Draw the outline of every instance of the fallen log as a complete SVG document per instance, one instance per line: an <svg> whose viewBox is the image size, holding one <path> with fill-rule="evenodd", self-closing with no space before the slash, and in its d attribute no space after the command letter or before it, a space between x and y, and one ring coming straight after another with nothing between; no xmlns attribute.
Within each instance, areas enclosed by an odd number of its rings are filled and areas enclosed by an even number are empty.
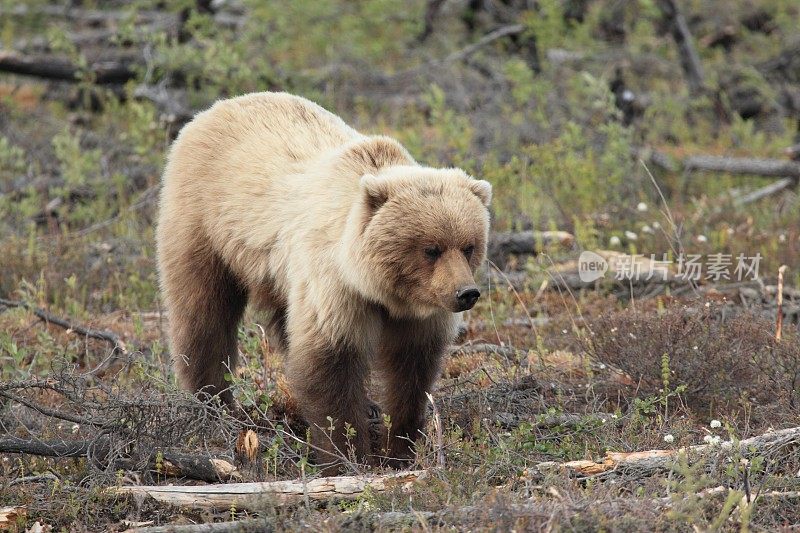
<svg viewBox="0 0 800 533"><path fill-rule="evenodd" d="M204 523L198 524L134 527L123 531L123 533L259 533L274 530L274 521L267 518L262 518L258 519L249 519L233 521Z"/></svg>
<svg viewBox="0 0 800 533"><path fill-rule="evenodd" d="M136 77L134 62L129 58L125 58L110 60L99 60L89 64L84 68L64 59L47 56L33 57L25 56L12 52L0 52L0 72L5 72L48 79L72 82L78 82L87 77L94 83L99 85L116 84L123 84Z"/></svg>
<svg viewBox="0 0 800 533"><path fill-rule="evenodd" d="M26 439L11 437L9 438L0 439L0 453L20 453L48 457L85 457L91 447L91 441L45 441L38 439Z"/></svg>
<svg viewBox="0 0 800 533"><path fill-rule="evenodd" d="M684 162L684 170L689 171L705 171L722 172L734 174L747 174L768 177L791 178L800 179L800 163L788 160L726 157L722 156L698 155L688 157Z"/></svg>
<svg viewBox="0 0 800 533"><path fill-rule="evenodd" d="M800 446L800 426L767 433L739 441L725 441L718 444L697 445L675 449L652 450L637 452L615 452L609 451L601 461L579 460L564 463L552 462L539 463L532 468L540 474L557 470L564 470L584 478L597 476L613 471L635 471L638 476L646 476L669 470L676 464L682 454L686 455L691 461L696 462L722 452L731 452L735 450L747 457L774 451L782 447L791 445Z"/></svg>
<svg viewBox="0 0 800 533"><path fill-rule="evenodd" d="M107 462L115 469L130 469L136 467L133 461L127 458L109 459L108 443L102 442L96 443L92 441L45 441L38 439L26 439L11 437L0 440L0 453L10 453L27 454L48 457L87 457L91 455L93 460L103 463ZM226 460L218 458L167 451L152 455L147 468L157 474L175 477L181 477L210 482L214 482L238 479L239 475L237 468Z"/></svg>
<svg viewBox="0 0 800 533"><path fill-rule="evenodd" d="M112 494L142 496L147 496L161 502L181 507L224 510L234 507L238 510L263 508L266 502L277 505L290 505L300 503L307 499L316 501L347 500L358 498L367 490L373 493L385 492L394 488L403 487L423 479L428 474L423 469L386 475L372 475L325 477L304 481L299 479L283 481L252 483L234 483L197 486L125 486L108 489Z"/></svg>

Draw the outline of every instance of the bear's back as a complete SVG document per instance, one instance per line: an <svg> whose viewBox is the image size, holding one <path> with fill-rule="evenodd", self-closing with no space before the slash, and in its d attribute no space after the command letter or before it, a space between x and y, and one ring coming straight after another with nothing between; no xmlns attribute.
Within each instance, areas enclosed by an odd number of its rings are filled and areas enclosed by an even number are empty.
<svg viewBox="0 0 800 533"><path fill-rule="evenodd" d="M200 113L182 129L172 148L165 174L167 184L174 176L183 179L206 181L220 175L263 173L267 175L286 172L289 168L316 158L322 154L338 148L362 136L338 117L309 100L286 93L260 92L220 101L207 110Z"/></svg>
<svg viewBox="0 0 800 533"><path fill-rule="evenodd" d="M272 145L281 144L286 151L287 156L295 160L303 160L317 156L320 152L339 147L360 135L337 116L307 99L286 93L262 92L242 96L219 102L208 111L219 115L211 121L216 125L227 124L231 125L223 130L241 139L255 138L254 140L266 141Z"/></svg>

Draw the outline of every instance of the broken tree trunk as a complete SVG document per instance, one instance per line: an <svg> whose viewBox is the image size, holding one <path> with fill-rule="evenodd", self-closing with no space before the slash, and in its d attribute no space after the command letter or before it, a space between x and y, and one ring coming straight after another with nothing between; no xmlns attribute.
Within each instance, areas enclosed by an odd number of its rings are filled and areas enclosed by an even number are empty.
<svg viewBox="0 0 800 533"><path fill-rule="evenodd" d="M420 470L382 475L344 476L318 478L307 481L295 480L255 483L237 483L196 486L123 486L110 489L113 494L127 494L151 497L158 501L177 506L184 507L226 510L234 507L238 510L262 507L267 502L278 505L289 505L299 503L307 499L316 501L329 500L356 499L367 490L374 492L382 492L413 483L424 478L426 471Z"/></svg>
<svg viewBox="0 0 800 533"><path fill-rule="evenodd" d="M0 440L0 453L21 453L49 457L86 457L90 455L93 460L112 463L114 469L135 467L131 460L124 458L109 460L109 450L106 442L95 443L91 441L43 441L39 439L26 439L11 437ZM216 482L239 478L239 474L235 466L223 459L199 455L193 455L175 452L163 451L159 460L154 456L149 462L148 468L158 474L193 479L210 482Z"/></svg>
<svg viewBox="0 0 800 533"><path fill-rule="evenodd" d="M800 163L788 160L726 157L722 156L699 155L688 157L684 162L684 168L688 171L707 171L722 172L734 174L748 174L769 177L800 179Z"/></svg>
<svg viewBox="0 0 800 533"><path fill-rule="evenodd" d="M96 84L123 84L136 76L132 60L128 58L100 61L96 61L83 68L65 60L48 56L36 57L30 57L11 52L0 52L0 72L5 72L62 81L77 82L87 78Z"/></svg>

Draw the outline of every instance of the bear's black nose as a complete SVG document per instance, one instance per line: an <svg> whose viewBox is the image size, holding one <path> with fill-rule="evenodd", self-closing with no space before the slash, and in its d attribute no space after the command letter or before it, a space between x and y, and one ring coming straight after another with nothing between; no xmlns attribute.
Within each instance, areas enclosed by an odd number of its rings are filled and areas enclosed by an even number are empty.
<svg viewBox="0 0 800 533"><path fill-rule="evenodd" d="M480 296L480 292L475 286L460 289L456 294L456 298L458 305L458 311L465 311L471 309Z"/></svg>

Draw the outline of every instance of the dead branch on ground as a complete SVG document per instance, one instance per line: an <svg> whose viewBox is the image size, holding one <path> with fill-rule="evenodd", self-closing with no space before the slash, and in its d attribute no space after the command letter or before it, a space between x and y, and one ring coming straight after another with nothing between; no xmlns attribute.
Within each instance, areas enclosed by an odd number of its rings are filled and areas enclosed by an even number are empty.
<svg viewBox="0 0 800 533"><path fill-rule="evenodd" d="M118 335L112 332L91 329L71 322L50 313L40 308L35 307L23 301L16 301L0 298L0 307L15 308L23 308L30 311L41 320L48 324L53 324L65 329L69 332L73 332L87 337L105 341L112 345L115 351L119 351L122 354L127 354L128 350L124 342L120 339Z"/></svg>
<svg viewBox="0 0 800 533"><path fill-rule="evenodd" d="M441 63L448 63L466 60L482 48L505 37L519 34L523 32L525 28L521 23L501 27L485 35L477 41L447 56Z"/></svg>
<svg viewBox="0 0 800 533"><path fill-rule="evenodd" d="M739 206L749 204L778 193L784 190L792 187L796 185L797 180L793 178L783 178L768 185L742 195L735 198L733 203Z"/></svg>
<svg viewBox="0 0 800 533"><path fill-rule="evenodd" d="M76 424L72 431L83 434L74 439L46 440L39 438L28 423L24 425L31 438L8 437L0 440L0 453L23 453L53 457L87 457L89 466L97 473L112 474L120 469L143 473L177 476L208 481L225 480L238 477L238 471L228 460L215 457L213 452L196 452L198 444L206 450L225 450L233 440L233 435L242 425L208 397L204 400L180 393L164 393L147 384L142 385L133 399L123 396L115 389L100 382L90 388L88 375L75 373L69 369L59 369L51 379L0 383L0 396L10 399L37 413ZM47 407L27 394L23 396L20 391L55 392L61 396L58 409ZM13 420L22 413L8 409L1 426L11 433L14 426L23 426ZM185 449L192 441L192 449Z"/></svg>

